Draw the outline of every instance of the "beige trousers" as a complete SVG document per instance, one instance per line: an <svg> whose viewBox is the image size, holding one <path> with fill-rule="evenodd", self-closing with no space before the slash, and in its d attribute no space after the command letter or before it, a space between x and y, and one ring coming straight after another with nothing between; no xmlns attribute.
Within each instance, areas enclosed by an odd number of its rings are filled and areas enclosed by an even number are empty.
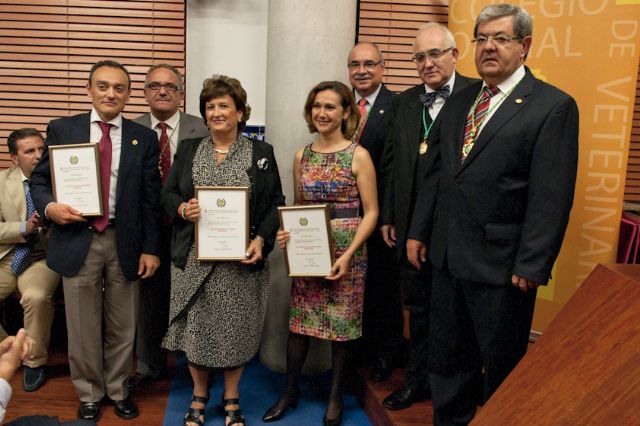
<svg viewBox="0 0 640 426"><path fill-rule="evenodd" d="M53 296L60 281L60 275L48 268L44 259L33 262L20 276L16 276L11 268L11 263L14 256L14 250L0 260L0 300L4 300L18 289L21 295L20 302L24 310L24 326L29 336L35 340L33 351L33 357L25 361L24 365L33 368L45 365L47 361L47 351L50 341L51 329L54 313ZM5 330L0 325L0 341L7 337Z"/></svg>
<svg viewBox="0 0 640 426"><path fill-rule="evenodd" d="M118 260L115 229L107 228L103 233L94 235L86 260L78 274L72 277L63 277L63 281L68 337L68 354L72 381L80 400L84 402L98 402L106 395L113 400L121 400L128 396L127 381L131 372L137 313L139 286L139 281L128 281L123 274Z"/></svg>

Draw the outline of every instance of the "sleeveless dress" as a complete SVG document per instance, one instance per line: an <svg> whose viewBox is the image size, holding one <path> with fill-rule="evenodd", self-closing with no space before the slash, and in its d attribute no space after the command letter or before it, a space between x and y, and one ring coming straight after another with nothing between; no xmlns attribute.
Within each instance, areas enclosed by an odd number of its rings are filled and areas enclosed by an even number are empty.
<svg viewBox="0 0 640 426"><path fill-rule="evenodd" d="M348 273L339 282L329 281L322 278L298 277L294 279L291 292L289 327L292 332L329 340L342 341L354 340L362 335L362 315L367 264L366 250L364 244L356 252L351 260ZM312 150L310 145L305 147L301 161L300 191L303 199L303 204L328 204L331 212L331 225L336 259L347 249L354 237L361 220L359 216L360 200L355 177L352 172L352 160L357 144L351 144L348 148L334 153L319 153Z"/></svg>
<svg viewBox="0 0 640 426"><path fill-rule="evenodd" d="M241 366L254 357L258 350L266 311L269 286L269 269L267 264L264 269L253 271L239 262L207 261L198 261L195 256L195 242L189 251L186 266L183 270L171 265L172 281L170 311L170 323L162 346L168 350L184 352L189 362L201 368L220 368ZM205 137L200 143L193 160L192 176L194 185L223 186L251 186L247 170L251 167L253 142L240 135L221 164L214 162L215 154L210 137Z"/></svg>

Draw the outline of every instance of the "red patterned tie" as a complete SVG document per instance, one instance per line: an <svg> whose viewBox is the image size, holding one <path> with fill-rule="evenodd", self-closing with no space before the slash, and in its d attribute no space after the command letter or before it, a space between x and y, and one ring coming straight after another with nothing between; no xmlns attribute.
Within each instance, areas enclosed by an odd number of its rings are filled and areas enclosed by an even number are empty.
<svg viewBox="0 0 640 426"><path fill-rule="evenodd" d="M164 122L159 122L158 125L160 127L161 131L159 142L161 152L159 162L159 167L162 179L162 184L165 185L168 179L171 167L171 155L170 142L167 133L167 124Z"/></svg>
<svg viewBox="0 0 640 426"><path fill-rule="evenodd" d="M358 133L355 139L355 142L358 143L363 132L366 122L368 118L367 109L367 104L368 102L366 98L361 98L358 103L358 105L361 117L360 122L358 126Z"/></svg>
<svg viewBox="0 0 640 426"><path fill-rule="evenodd" d="M475 142L478 128L482 123L488 113L491 99L494 95L498 93L498 88L494 86L485 86L481 96L473 112L468 115L464 132L463 143L461 154L461 163L468 156Z"/></svg>
<svg viewBox="0 0 640 426"><path fill-rule="evenodd" d="M101 184L103 208L103 216L96 218L93 223L95 228L98 232L102 232L108 226L109 218L109 201L110 185L112 154L112 142L110 136L110 128L114 125L100 121L98 123L102 131L102 136L99 142L100 168Z"/></svg>

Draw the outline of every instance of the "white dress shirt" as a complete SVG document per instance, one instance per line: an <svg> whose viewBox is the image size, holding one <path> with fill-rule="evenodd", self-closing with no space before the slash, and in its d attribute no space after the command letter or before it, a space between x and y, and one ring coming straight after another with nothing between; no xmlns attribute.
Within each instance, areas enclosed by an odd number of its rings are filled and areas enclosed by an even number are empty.
<svg viewBox="0 0 640 426"><path fill-rule="evenodd" d="M171 164L173 164L173 158L177 150L179 139L180 113L178 110L173 116L168 119L164 121L167 126L167 135L169 139L170 147L170 154ZM150 114L151 120L151 128L155 130L157 134L159 141L162 131L158 125L161 121L156 118L153 114Z"/></svg>
<svg viewBox="0 0 640 426"><path fill-rule="evenodd" d="M437 95L433 103L428 109L429 114L432 120L435 120L437 116L443 107L447 100ZM449 80L441 86L449 85L450 93L453 93L453 89L455 82L455 70L451 76ZM425 89L426 93L436 92L425 83Z"/></svg>
<svg viewBox="0 0 640 426"><path fill-rule="evenodd" d="M112 124L110 131L110 135L112 146L112 151L111 172L109 194L109 219L115 218L116 193L117 187L119 165L122 141L122 115L119 114L107 123ZM102 121L94 107L91 112L90 137L90 143L99 143L102 136L102 131L98 122Z"/></svg>
<svg viewBox="0 0 640 426"><path fill-rule="evenodd" d="M521 65L512 75L499 85L497 85L498 91L490 100L489 110L486 116L476 134L476 140L484 127L489 121L499 107L499 106L511 92L515 87L524 77L526 73L525 70L524 65ZM488 85L483 81L483 88ZM469 113L470 114L473 108L473 104Z"/></svg>
<svg viewBox="0 0 640 426"><path fill-rule="evenodd" d="M377 89L373 93L368 96L365 97L367 101L366 107L367 111L368 112L369 112L375 102L376 99L381 90L382 84L380 84ZM361 94L360 96L356 90L355 92L355 96L356 106L362 97Z"/></svg>

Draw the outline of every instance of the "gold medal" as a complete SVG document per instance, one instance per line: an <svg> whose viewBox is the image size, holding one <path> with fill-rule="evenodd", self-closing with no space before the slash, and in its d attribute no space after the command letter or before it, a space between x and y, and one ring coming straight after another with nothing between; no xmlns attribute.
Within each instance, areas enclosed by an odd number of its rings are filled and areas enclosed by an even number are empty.
<svg viewBox="0 0 640 426"><path fill-rule="evenodd" d="M428 145L427 141L423 139L419 146L419 153L420 155L424 155L427 151L428 149Z"/></svg>

